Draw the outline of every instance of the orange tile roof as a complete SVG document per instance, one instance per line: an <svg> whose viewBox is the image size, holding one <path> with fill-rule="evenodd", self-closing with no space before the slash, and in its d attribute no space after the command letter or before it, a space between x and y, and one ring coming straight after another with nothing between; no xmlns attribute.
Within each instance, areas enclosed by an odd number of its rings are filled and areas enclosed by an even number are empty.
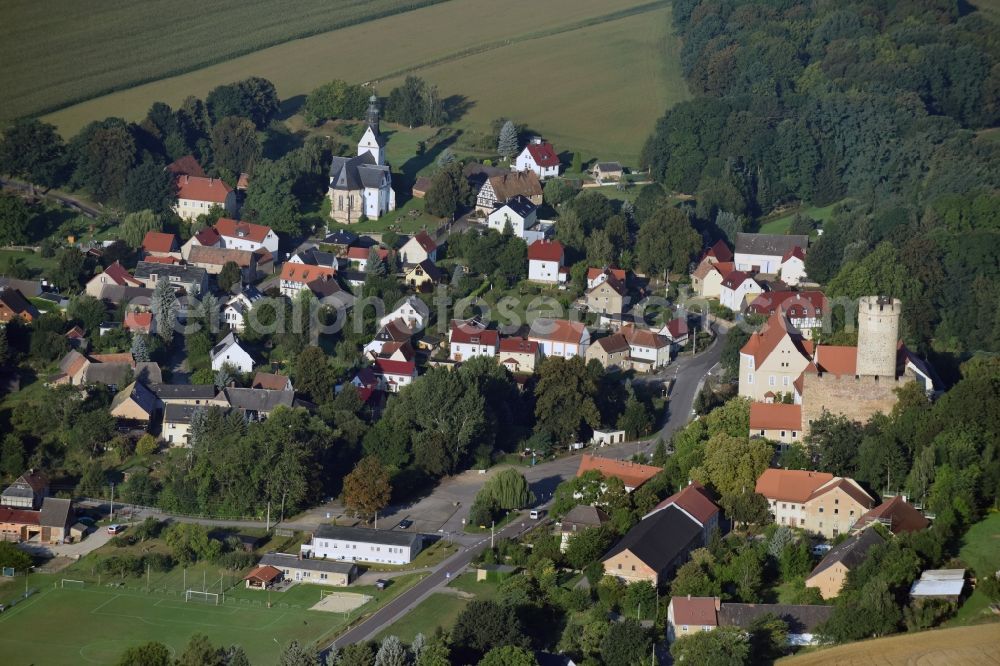
<svg viewBox="0 0 1000 666"><path fill-rule="evenodd" d="M753 333L748 341L741 350L741 353L753 356L755 361L755 365L759 367L786 336L790 337L804 357L809 358L812 347L810 342L802 339L801 335L778 310L770 317L762 330Z"/></svg>
<svg viewBox="0 0 1000 666"><path fill-rule="evenodd" d="M560 242L555 240L551 241L542 239L534 242L528 247L528 257L529 261L562 261L564 254L564 250L563 246Z"/></svg>
<svg viewBox="0 0 1000 666"><path fill-rule="evenodd" d="M854 529L861 529L877 521L887 521L890 531L895 534L902 532L914 532L924 529L929 525L929 521L915 507L910 504L901 496L897 495L865 513L854 525Z"/></svg>
<svg viewBox="0 0 1000 666"><path fill-rule="evenodd" d="M595 279L606 272L610 273L616 279L624 283L626 280L626 271L622 269L612 268L599 268L591 267L588 268L587 279L589 281Z"/></svg>
<svg viewBox="0 0 1000 666"><path fill-rule="evenodd" d="M229 218L219 218L214 227L215 231L221 236L233 238L244 238L262 244L266 237L271 230L269 226L255 224L247 222L234 220Z"/></svg>
<svg viewBox="0 0 1000 666"><path fill-rule="evenodd" d="M808 500L814 491L834 478L832 474L824 472L816 472L800 470L791 470L770 468L764 471L756 481L755 492L771 499L782 500L803 503Z"/></svg>
<svg viewBox="0 0 1000 666"><path fill-rule="evenodd" d="M233 189L220 179L195 176L185 174L176 176L177 198L198 201L204 201L213 203L224 204L228 195Z"/></svg>
<svg viewBox="0 0 1000 666"><path fill-rule="evenodd" d="M261 582L266 584L280 577L283 573L278 569L270 565L263 565L255 568L244 577L244 580L252 580Z"/></svg>
<svg viewBox="0 0 1000 666"><path fill-rule="evenodd" d="M532 324L529 333L529 339L534 338L555 341L574 343L579 343L586 328L583 323L559 319L546 319L538 318Z"/></svg>
<svg viewBox="0 0 1000 666"><path fill-rule="evenodd" d="M125 363L134 364L134 360L131 352L124 352L122 353L94 354L89 357L93 362L104 363Z"/></svg>
<svg viewBox="0 0 1000 666"><path fill-rule="evenodd" d="M174 234L152 231L146 233L142 242L142 249L148 252L168 253L174 250L176 242L176 238Z"/></svg>
<svg viewBox="0 0 1000 666"><path fill-rule="evenodd" d="M813 491L808 499L810 500L814 499L839 488L856 501L867 509L872 507L874 503L873 499L852 480L842 477L834 477L831 481Z"/></svg>
<svg viewBox="0 0 1000 666"><path fill-rule="evenodd" d="M651 513L671 505L675 505L689 514L704 526L715 515L719 514L719 507L712 501L704 487L696 482L692 482L681 490L662 501L655 507Z"/></svg>
<svg viewBox="0 0 1000 666"><path fill-rule="evenodd" d="M134 312L130 311L125 313L124 322L124 328L131 330L137 330L145 333L149 333L152 327L153 314L150 312Z"/></svg>
<svg viewBox="0 0 1000 666"><path fill-rule="evenodd" d="M627 461L620 461L587 454L583 454L576 477L582 476L587 471L596 470L606 477L620 478L628 488L637 488L661 471L661 468Z"/></svg>
<svg viewBox="0 0 1000 666"><path fill-rule="evenodd" d="M148 255L142 260L149 263L172 264L176 264L180 263L178 259L172 256L160 257Z"/></svg>
<svg viewBox="0 0 1000 666"><path fill-rule="evenodd" d="M251 388L256 388L272 390L284 390L287 385L289 380L287 376L272 373L258 372L254 376Z"/></svg>
<svg viewBox="0 0 1000 666"><path fill-rule="evenodd" d="M669 340L664 336L660 335L654 331L646 329L640 329L631 324L622 327L620 331L630 346L636 346L654 348L662 348L670 345Z"/></svg>
<svg viewBox="0 0 1000 666"><path fill-rule="evenodd" d="M755 402L750 406L750 419L749 426L751 430L801 430L802 423L801 406L793 404L771 403L772 404Z"/></svg>
<svg viewBox="0 0 1000 666"><path fill-rule="evenodd" d="M815 371L837 375L852 376L856 374L857 347L851 346L817 345L814 357Z"/></svg>
<svg viewBox="0 0 1000 666"><path fill-rule="evenodd" d="M527 340L523 338L515 337L505 337L500 340L499 347L499 351L507 353L521 353L536 354L538 351L538 343L535 341Z"/></svg>
<svg viewBox="0 0 1000 666"><path fill-rule="evenodd" d="M334 276L336 271L330 267L301 264L286 262L282 267L280 278L281 280L306 284L317 279L328 278Z"/></svg>
<svg viewBox="0 0 1000 666"><path fill-rule="evenodd" d="M695 627L718 627L717 615L719 599L712 597L689 597L674 596L671 600L671 605L673 609L673 619L674 625L685 625Z"/></svg>

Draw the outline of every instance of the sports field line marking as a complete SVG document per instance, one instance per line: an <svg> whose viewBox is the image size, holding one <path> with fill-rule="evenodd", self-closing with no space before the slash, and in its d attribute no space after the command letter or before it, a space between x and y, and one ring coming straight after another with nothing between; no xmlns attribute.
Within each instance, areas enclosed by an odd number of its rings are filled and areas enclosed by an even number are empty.
<svg viewBox="0 0 1000 666"><path fill-rule="evenodd" d="M53 590L46 589L32 596L29 599L23 600L16 605L12 610L9 610L0 615L0 622L3 622L23 609L30 602L35 599L37 599Z"/></svg>
<svg viewBox="0 0 1000 666"><path fill-rule="evenodd" d="M91 610L91 614L97 614L100 609L104 607L118 599L120 595L114 595L114 596L100 604L100 605Z"/></svg>

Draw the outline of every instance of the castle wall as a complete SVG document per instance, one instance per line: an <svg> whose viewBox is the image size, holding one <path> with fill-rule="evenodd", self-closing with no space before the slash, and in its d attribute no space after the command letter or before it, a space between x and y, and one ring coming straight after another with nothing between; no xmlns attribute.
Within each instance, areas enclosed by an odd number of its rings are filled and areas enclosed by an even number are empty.
<svg viewBox="0 0 1000 666"><path fill-rule="evenodd" d="M804 378L802 409L804 433L808 434L810 430L809 423L820 418L824 410L837 415L843 415L852 420L865 423L877 412L888 414L898 400L895 390L916 379L908 372L897 380L883 377L864 376L858 377L827 374L805 373Z"/></svg>
<svg viewBox="0 0 1000 666"><path fill-rule="evenodd" d="M858 317L857 375L876 375L882 377L894 377L896 372L897 348L900 318L902 310L901 302L897 299L889 300L871 296L860 299Z"/></svg>

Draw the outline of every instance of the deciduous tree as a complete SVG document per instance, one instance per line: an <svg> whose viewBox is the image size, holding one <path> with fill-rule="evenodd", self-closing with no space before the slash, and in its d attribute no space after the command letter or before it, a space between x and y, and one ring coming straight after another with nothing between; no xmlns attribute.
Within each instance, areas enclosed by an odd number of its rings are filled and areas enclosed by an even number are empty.
<svg viewBox="0 0 1000 666"><path fill-rule="evenodd" d="M361 459L352 472L343 479L343 494L346 507L361 516L370 517L388 505L392 491L389 472L376 456L369 455Z"/></svg>

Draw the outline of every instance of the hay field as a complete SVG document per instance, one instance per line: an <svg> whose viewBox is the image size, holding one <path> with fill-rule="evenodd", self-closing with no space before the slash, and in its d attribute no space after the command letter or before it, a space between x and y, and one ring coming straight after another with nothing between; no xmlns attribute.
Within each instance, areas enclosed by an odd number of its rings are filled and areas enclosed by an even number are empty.
<svg viewBox="0 0 1000 666"><path fill-rule="evenodd" d="M977 626L928 631L854 643L822 650L780 660L780 666L948 666L995 666L1000 663L1000 623Z"/></svg>
<svg viewBox="0 0 1000 666"><path fill-rule="evenodd" d="M188 95L204 96L213 86L255 74L273 80L282 99L296 97L333 78L374 82L381 95L408 72L421 75L447 95L465 95L468 109L458 126L485 129L493 117L510 115L564 144L559 150L583 149L603 158L634 162L643 141L668 104L688 96L676 60L667 58L679 48L670 31L669 3L661 0L510 0L502 4L487 0L454 0L275 46L184 74L113 93L46 115L67 136L91 120L117 115L133 120L141 118L154 100L177 105Z"/></svg>
<svg viewBox="0 0 1000 666"><path fill-rule="evenodd" d="M432 4L443 0L229 0L206 2L199 0L107 0L88 2L61 0L5 0L0 23L0 89L5 93L0 105L0 120L52 110L115 90L182 73L288 41Z"/></svg>

